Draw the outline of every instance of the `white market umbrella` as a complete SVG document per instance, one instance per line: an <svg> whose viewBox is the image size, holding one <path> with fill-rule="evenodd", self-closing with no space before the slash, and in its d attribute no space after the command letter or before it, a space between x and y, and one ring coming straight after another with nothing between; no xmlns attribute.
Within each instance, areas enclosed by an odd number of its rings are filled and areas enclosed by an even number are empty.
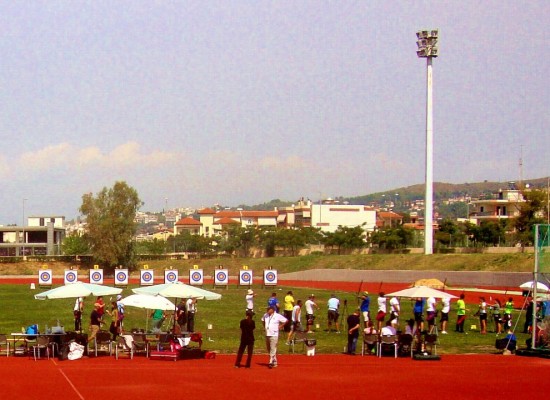
<svg viewBox="0 0 550 400"><path fill-rule="evenodd" d="M217 300L221 299L222 295L214 292L179 282L174 283L168 283L132 289L133 292L139 294L149 294L172 298L190 298L210 300Z"/></svg>
<svg viewBox="0 0 550 400"><path fill-rule="evenodd" d="M157 296L148 294L134 294L124 298L120 301L123 305L151 310L155 309L166 310L172 310L175 308L175 304L166 298L161 296Z"/></svg>
<svg viewBox="0 0 550 400"><path fill-rule="evenodd" d="M35 295L35 299L39 300L54 299L60 299L71 298L86 297L91 295L96 296L104 296L120 294L123 289L113 287L88 283L77 281L77 282L64 285Z"/></svg>
<svg viewBox="0 0 550 400"><path fill-rule="evenodd" d="M550 288L546 285L540 282L536 282L536 288L537 292L550 292ZM519 287L523 289L533 290L535 286L535 282L533 281L529 281L520 285Z"/></svg>
<svg viewBox="0 0 550 400"><path fill-rule="evenodd" d="M438 298L448 298L450 299L458 297L451 294L425 286L417 286L395 292L386 294L389 296L401 297L414 298L427 298L431 297Z"/></svg>
<svg viewBox="0 0 550 400"><path fill-rule="evenodd" d="M204 289L178 282L172 283L167 283L132 289L133 292L139 294L149 294L173 298L190 298L210 300L217 300L221 299L222 295ZM173 329L175 329L176 322L176 318L174 318ZM176 312L176 306L174 306L174 315Z"/></svg>
<svg viewBox="0 0 550 400"><path fill-rule="evenodd" d="M176 305L166 298L162 296L153 295L149 294L134 294L124 298L120 301L124 306L128 306L150 310L172 310L176 308ZM148 313L146 313L146 332L148 328Z"/></svg>

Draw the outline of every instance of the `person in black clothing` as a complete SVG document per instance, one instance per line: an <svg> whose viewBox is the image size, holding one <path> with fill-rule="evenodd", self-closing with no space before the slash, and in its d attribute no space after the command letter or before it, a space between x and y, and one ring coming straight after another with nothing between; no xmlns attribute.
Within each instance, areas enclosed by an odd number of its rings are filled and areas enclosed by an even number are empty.
<svg viewBox="0 0 550 400"><path fill-rule="evenodd" d="M353 314L349 315L347 319L348 329L348 334L347 355L355 355L356 347L358 339L359 334L360 322L359 310L357 308Z"/></svg>
<svg viewBox="0 0 550 400"><path fill-rule="evenodd" d="M252 357L255 338L254 337L255 322L252 318L253 314L254 313L246 311L246 317L240 321L241 336L240 343L235 364L235 368L241 368L241 361L244 353L245 347L247 350L247 358L245 368L251 368L251 363Z"/></svg>

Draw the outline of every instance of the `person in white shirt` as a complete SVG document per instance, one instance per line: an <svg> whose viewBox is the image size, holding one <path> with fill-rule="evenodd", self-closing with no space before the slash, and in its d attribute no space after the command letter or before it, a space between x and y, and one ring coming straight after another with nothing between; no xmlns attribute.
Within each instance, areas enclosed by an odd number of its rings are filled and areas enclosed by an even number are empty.
<svg viewBox="0 0 550 400"><path fill-rule="evenodd" d="M186 301L187 321L187 328L188 332L194 332L195 312L196 314L197 309L196 304L197 300L194 298L190 298Z"/></svg>
<svg viewBox="0 0 550 400"><path fill-rule="evenodd" d="M264 325L265 332L266 338L266 345L269 356L269 368L274 368L278 366L277 357L277 348L279 331L283 328L287 321L285 317L275 312L275 307L269 307L264 315L261 319Z"/></svg>
<svg viewBox="0 0 550 400"><path fill-rule="evenodd" d="M441 317L440 319L441 323L441 333L443 334L447 334L446 327L447 327L449 311L450 311L450 299L448 298L442 298L442 302Z"/></svg>
<svg viewBox="0 0 550 400"><path fill-rule="evenodd" d="M314 300L315 297L312 293L308 298L305 303L306 317L306 329L307 333L312 333L312 327L315 319L314 310L315 309L319 309L318 305L316 304Z"/></svg>
<svg viewBox="0 0 550 400"><path fill-rule="evenodd" d="M254 297L255 295L253 290L251 289L250 288L247 292L247 295L245 296L246 306L246 312L251 312L253 316L254 314Z"/></svg>
<svg viewBox="0 0 550 400"><path fill-rule="evenodd" d="M302 300L298 300L296 304L293 308L293 310L291 316L291 325L289 333L288 332L287 343L285 344L289 345L293 336L294 336L296 331L300 330L301 322L301 314Z"/></svg>
<svg viewBox="0 0 550 400"><path fill-rule="evenodd" d="M327 303L328 312L327 316L328 322L328 332L331 332L332 322L336 323L335 324L336 332L339 333L339 321L338 323L339 315L339 306L340 302L338 298L334 294L333 293Z"/></svg>
<svg viewBox="0 0 550 400"><path fill-rule="evenodd" d="M380 333L383 336L389 336L396 335L396 329L392 326L390 321L387 321L385 326L382 329Z"/></svg>
<svg viewBox="0 0 550 400"><path fill-rule="evenodd" d="M397 329L399 321L398 320L399 315L400 311L400 304L398 299L395 296L390 299L390 311L391 309L390 317L390 321L392 326L396 329Z"/></svg>
<svg viewBox="0 0 550 400"><path fill-rule="evenodd" d="M427 300L427 306L426 310L427 314L428 330L430 334L432 334L435 328L436 316L436 301L434 297L429 297Z"/></svg>
<svg viewBox="0 0 550 400"><path fill-rule="evenodd" d="M377 327L379 331L381 330L383 321L384 321L387 311L386 298L384 292L380 292L377 300L378 306L378 310L376 318L377 320Z"/></svg>

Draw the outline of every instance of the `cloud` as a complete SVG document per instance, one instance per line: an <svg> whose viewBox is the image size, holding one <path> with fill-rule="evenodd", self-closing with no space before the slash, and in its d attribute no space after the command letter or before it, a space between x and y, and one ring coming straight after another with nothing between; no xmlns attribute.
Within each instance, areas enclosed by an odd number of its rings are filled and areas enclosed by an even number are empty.
<svg viewBox="0 0 550 400"><path fill-rule="evenodd" d="M79 170L98 170L107 169L112 170L148 167L154 167L176 159L176 155L174 153L153 149L148 153L143 151L139 143L132 141L118 146L108 152L102 150L97 146L80 147L67 143L54 144L35 151L23 153L15 162L18 169L24 170L30 175L48 174L54 172L60 168L75 167Z"/></svg>

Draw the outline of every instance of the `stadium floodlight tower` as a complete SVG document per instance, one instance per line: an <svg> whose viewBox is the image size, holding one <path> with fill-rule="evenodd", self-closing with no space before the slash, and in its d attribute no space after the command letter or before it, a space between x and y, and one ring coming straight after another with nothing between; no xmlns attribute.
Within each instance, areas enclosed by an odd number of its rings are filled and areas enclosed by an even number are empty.
<svg viewBox="0 0 550 400"><path fill-rule="evenodd" d="M426 255L433 253L433 120L432 69L432 59L438 56L438 29L431 30L422 30L417 32L417 57L427 59L427 71L426 114L426 146L425 179L425 212L424 219L425 223L424 234L424 250Z"/></svg>

